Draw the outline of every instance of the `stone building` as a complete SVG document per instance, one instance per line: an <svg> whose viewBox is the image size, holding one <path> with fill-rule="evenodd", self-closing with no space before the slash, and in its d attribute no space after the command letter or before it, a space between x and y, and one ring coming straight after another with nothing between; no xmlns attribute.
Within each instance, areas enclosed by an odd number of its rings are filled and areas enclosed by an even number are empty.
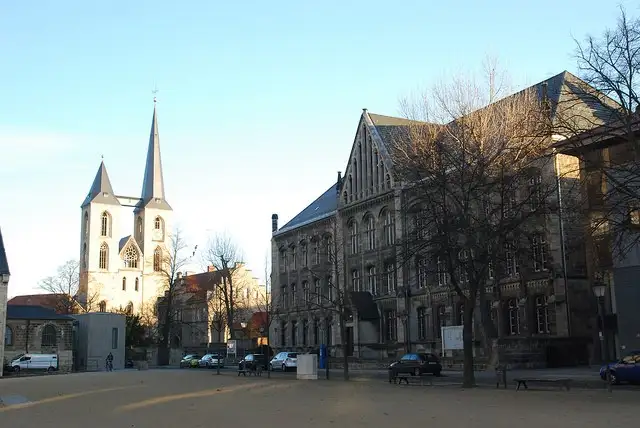
<svg viewBox="0 0 640 428"><path fill-rule="evenodd" d="M7 299L8 295L8 286L10 275L9 267L1 231L0 229L0 332L5 332L5 337L8 332L6 325ZM2 376L5 347L5 341L0 342L0 377Z"/></svg>
<svg viewBox="0 0 640 428"><path fill-rule="evenodd" d="M174 315L171 337L171 346L192 349L214 343L225 343L230 337L231 333L226 322L226 313L223 294L220 290L224 287L221 273L210 266L207 272L192 274L186 273L180 277L180 281L175 290L172 304ZM245 335L245 331L254 313L263 310L266 305L265 288L251 270L243 263L236 263L232 269L234 302L234 336L238 338ZM166 309L166 296L158 299L158 313L163 314ZM159 318L161 324L164 318L161 314Z"/></svg>
<svg viewBox="0 0 640 428"><path fill-rule="evenodd" d="M276 347L284 349L303 349L329 342L335 354L341 353L339 331L332 320L331 334L325 336L322 328L325 323L305 302L310 290L326 290L332 279L352 294L353 314L346 321L345 353L363 358L382 358L396 356L408 349L441 352L441 327L461 324L462 308L456 294L452 293L445 277L429 274L418 257L400 264L401 244L419 221L419 212L413 209L406 184L396 179L390 154L392 139L403 134L410 123L405 119L374 114L365 109L360 116L344 176L339 176L338 182L281 228L277 226L278 217L274 213L272 232L272 301L280 319L272 324L271 333ZM577 231L567 220L551 214L545 219L547 230L533 251L539 261L525 259L522 266L514 258L507 278L499 284L487 283L497 296L491 305L492 318L497 328L506 359L530 365L576 364L587 361L590 333L588 322L592 307L588 304L590 289L585 269L584 252L580 247L581 237L571 235ZM566 71L533 86L534 90L552 105L552 115L564 102L564 98L585 83ZM554 180L575 164L575 159L558 153L552 167L540 172L540 180ZM332 241L337 244L336 267L328 263L326 247ZM482 352L481 337L476 333L477 355ZM549 146L555 137L549 135ZM566 251L571 243L572 253ZM560 200L555 194L554 203Z"/></svg>
<svg viewBox="0 0 640 428"><path fill-rule="evenodd" d="M157 113L154 105L141 197L120 196L114 193L104 162L101 163L92 185L81 207L80 270L79 300L85 303L98 302L97 307L86 308L90 311L102 311L128 309L138 312L152 308L166 281L163 272L172 229L172 209L166 199L161 158ZM134 234L123 235L128 228Z"/></svg>
<svg viewBox="0 0 640 428"><path fill-rule="evenodd" d="M7 309L7 323L5 331L5 360L10 361L20 354L29 353L49 353L58 354L60 371L71 371L73 366L73 345L74 319L70 316L57 314L54 310L37 306L17 305L9 305Z"/></svg>
<svg viewBox="0 0 640 428"><path fill-rule="evenodd" d="M601 334L596 342L603 347L599 350L603 359L609 361L619 358L631 351L640 350L640 288L637 283L640 272L640 202L638 180L639 167L636 150L629 138L632 134L640 142L640 112L636 110L635 117L631 117L626 125L619 122L601 126L585 133L559 143L558 149L580 159L580 177L585 186L585 207L589 215L587 248L588 272L591 284L604 286L604 296L593 297L595 305L596 298L602 299L602 319L599 323Z"/></svg>

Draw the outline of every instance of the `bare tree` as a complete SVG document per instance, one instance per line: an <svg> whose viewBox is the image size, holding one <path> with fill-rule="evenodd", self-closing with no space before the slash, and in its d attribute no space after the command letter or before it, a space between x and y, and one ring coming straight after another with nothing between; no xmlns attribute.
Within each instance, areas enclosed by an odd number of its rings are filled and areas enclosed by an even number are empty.
<svg viewBox="0 0 640 428"><path fill-rule="evenodd" d="M583 164L586 185L590 198L590 207L597 207L598 215L593 218L587 232L616 255L623 257L640 239L635 230L635 223L640 224L639 212L640 200L640 18L629 18L622 6L615 28L605 30L600 37L589 36L582 42L576 41L575 55L580 76L588 85L582 87L580 93L565 97L564 103L579 107L586 103L592 108L564 108L555 132L567 138L562 144L564 150L568 150L579 157Z"/></svg>
<svg viewBox="0 0 640 428"><path fill-rule="evenodd" d="M99 296L99 290L94 290L86 296L80 289L80 281L79 262L76 260L70 260L58 267L56 275L47 277L43 279L39 282L39 287L43 290L56 295L51 298L55 299L56 310L61 313L65 314L69 314L81 312L89 312L95 309L97 305Z"/></svg>
<svg viewBox="0 0 640 428"><path fill-rule="evenodd" d="M553 209L546 201L555 194L557 182L553 173L553 159L551 151L550 113L545 101L531 88L502 99L496 84L495 67L488 67L489 73L486 86L472 78L454 78L451 82L438 85L414 102L404 102L402 106L408 121L403 133L395 134L392 152L395 174L406 186L405 209L414 219L414 224L401 241L402 264L416 267L419 287L430 287L432 291L452 291L463 307L464 387L475 386L473 346L474 309L479 308L485 339L496 337L496 330L490 318L490 307L486 304L500 292L500 278L514 277L519 270L518 259L529 259L537 241L539 263L547 263L541 259L545 222L540 220ZM488 347L492 341L484 340Z"/></svg>
<svg viewBox="0 0 640 428"><path fill-rule="evenodd" d="M243 288L242 280L238 276L238 271L242 264L242 256L240 251L229 235L224 234L213 236L209 242L204 254L204 260L207 265L212 267L217 274L212 278L214 290L213 295L219 302L214 304L219 306L223 312L223 317L231 339L235 338L234 326L233 325L236 319L237 313L242 307L242 300L239 293ZM218 321L222 321L221 317Z"/></svg>
<svg viewBox="0 0 640 428"><path fill-rule="evenodd" d="M163 276L159 292L164 291L162 310L159 314L160 322L160 342L159 365L167 365L169 362L170 338L172 330L177 320L176 313L176 307L179 303L179 296L182 292L180 276L183 271L189 262L190 258L186 252L187 248L187 244L180 229L176 229L174 233L170 236L170 243L168 248L165 248L162 252L154 254L154 269Z"/></svg>
<svg viewBox="0 0 640 428"><path fill-rule="evenodd" d="M315 270L309 267L309 272L314 280L318 280L317 284L325 283L324 287L303 290L303 306L311 313L320 315L323 319L325 324L325 332L328 347L331 331L331 325L333 321L337 321L341 346L343 353L343 377L345 381L349 381L349 364L347 348L348 343L346 322L352 320L353 312L352 290L347 287L342 276L342 251L344 247L341 235L338 230L337 220L333 217L329 228L329 232L322 237L323 248L321 251L329 268L328 272L324 270ZM327 362L327 377L329 372Z"/></svg>

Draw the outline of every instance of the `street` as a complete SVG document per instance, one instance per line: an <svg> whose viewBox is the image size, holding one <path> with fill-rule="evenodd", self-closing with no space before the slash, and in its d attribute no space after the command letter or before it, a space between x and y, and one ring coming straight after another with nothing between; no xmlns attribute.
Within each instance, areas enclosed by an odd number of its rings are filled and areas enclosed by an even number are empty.
<svg viewBox="0 0 640 428"><path fill-rule="evenodd" d="M272 379L261 377L238 377L230 370L219 376L208 370L150 370L142 371L105 372L6 379L0 380L0 396L5 403L0 406L0 425L14 428L63 426L69 428L92 426L92 428L177 426L184 428L219 426L328 426L343 427L366 426L370 428L400 426L429 422L448 426L535 427L629 427L637 424L637 392L617 391L610 395L604 390L573 390L569 392L554 390L519 392L486 388L463 390L456 386L439 386L427 387L391 385L378 379L362 379L358 382L326 381L297 381L294 376L274 375Z"/></svg>

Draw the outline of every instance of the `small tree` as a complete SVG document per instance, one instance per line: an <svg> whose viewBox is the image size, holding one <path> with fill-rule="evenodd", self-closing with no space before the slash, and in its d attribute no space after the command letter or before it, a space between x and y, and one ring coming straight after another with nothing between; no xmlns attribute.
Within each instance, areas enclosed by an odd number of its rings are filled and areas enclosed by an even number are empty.
<svg viewBox="0 0 640 428"><path fill-rule="evenodd" d="M242 264L242 258L241 253L237 246L233 241L230 236L223 234L214 236L209 242L204 254L204 261L207 266L211 266L216 274L211 276L213 290L213 298L218 302L212 302L215 310L221 309L223 316L218 318L218 322L224 321L229 332L231 340L235 338L235 334L233 325L237 314L242 308L243 301L238 294L243 288L242 280L238 275L239 268Z"/></svg>
<svg viewBox="0 0 640 428"><path fill-rule="evenodd" d="M452 290L463 307L464 387L475 386L473 366L473 329L475 309L479 307L486 338L495 337L487 304L487 285L493 283L499 291L499 275L512 277L516 272L521 251L532 247L531 242L545 232L544 221L536 220L548 214L551 207L545 202L557 189L555 177L546 173L553 168L551 152L550 112L535 90L525 90L496 102L500 95L496 92L495 69L490 69L487 88L473 79L459 78L435 87L416 102L404 101L403 108L408 119L404 132L395 135L392 152L395 174L406 186L405 209L414 219L414 223L400 243L403 264L417 267L418 286Z"/></svg>
<svg viewBox="0 0 640 428"><path fill-rule="evenodd" d="M346 287L340 266L342 262L341 252L344 248L337 224L337 220L333 218L329 227L330 233L323 237L324 252L327 265L330 266L330 274L326 279L326 285L320 290L310 289L303 294L303 302L310 312L318 313L324 318L327 337L330 333L330 323L332 319L337 319L340 336L340 342L343 352L343 377L345 381L349 381L349 363L347 349L348 343L346 323L353 318L353 305L351 297L351 290ZM323 280L321 272L310 269L309 271L314 279Z"/></svg>
<svg viewBox="0 0 640 428"><path fill-rule="evenodd" d="M39 282L39 287L43 290L56 295L56 310L64 314L70 314L80 312L89 312L95 309L97 305L99 297L99 290L94 290L86 296L80 290L80 281L79 262L76 260L69 260L57 268L57 273L53 276L46 277Z"/></svg>
<svg viewBox="0 0 640 428"><path fill-rule="evenodd" d="M170 236L170 242L169 247L164 249L162 252L154 254L154 268L162 278L161 286L159 291L164 291L162 313L159 313L160 317L160 334L159 365L165 365L169 364L170 336L176 320L176 308L179 296L182 291L180 278L180 274L188 264L190 258L185 255L187 245L180 229L176 229L173 235Z"/></svg>

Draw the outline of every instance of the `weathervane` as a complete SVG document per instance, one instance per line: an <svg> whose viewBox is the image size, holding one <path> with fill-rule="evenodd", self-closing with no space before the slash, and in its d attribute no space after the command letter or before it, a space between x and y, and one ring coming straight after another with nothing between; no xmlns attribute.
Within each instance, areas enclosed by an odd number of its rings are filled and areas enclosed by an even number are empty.
<svg viewBox="0 0 640 428"><path fill-rule="evenodd" d="M157 85L154 85L154 90L152 92L153 96L154 94L153 101L155 105L157 102L157 96L156 96L158 92Z"/></svg>

